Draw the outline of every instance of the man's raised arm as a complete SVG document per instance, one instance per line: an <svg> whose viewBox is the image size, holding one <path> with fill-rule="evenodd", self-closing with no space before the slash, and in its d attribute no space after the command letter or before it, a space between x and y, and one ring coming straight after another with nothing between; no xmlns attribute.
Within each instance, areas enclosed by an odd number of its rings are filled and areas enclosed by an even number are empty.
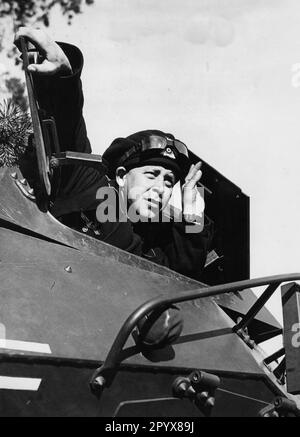
<svg viewBox="0 0 300 437"><path fill-rule="evenodd" d="M91 147L87 135L86 127L82 112L83 106L83 97L82 86L80 77L83 65L83 57L81 51L76 47L70 44L54 42L44 30L21 27L16 35L15 44L20 48L20 37L24 37L36 47L39 55L35 63L29 65L28 69L32 74L36 97L40 108L46 117L54 117L57 129L60 151L72 151L84 153L91 153ZM62 167L61 171L59 192L52 199L51 211L56 217L86 207L96 201L96 188L99 184L100 173L96 170L82 165L70 165ZM60 201L64 208L58 207ZM85 192L83 204L80 199L84 196Z"/></svg>
<svg viewBox="0 0 300 437"><path fill-rule="evenodd" d="M79 49L72 45L64 43L55 43L44 30L27 27L21 27L18 31L15 38L15 44L20 48L20 37L24 37L35 46L39 54L36 63L28 65L28 70L32 73L38 101L40 108L46 112L47 116L52 116L55 118L59 139L61 151L69 150L90 153L91 149L87 137L85 125L82 115L83 100L82 87L80 77L83 64L83 57Z"/></svg>

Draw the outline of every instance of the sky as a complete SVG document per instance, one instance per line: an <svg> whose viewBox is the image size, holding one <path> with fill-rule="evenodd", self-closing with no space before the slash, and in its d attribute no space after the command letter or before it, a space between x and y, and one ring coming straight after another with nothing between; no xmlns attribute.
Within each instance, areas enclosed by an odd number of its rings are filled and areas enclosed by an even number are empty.
<svg viewBox="0 0 300 437"><path fill-rule="evenodd" d="M94 153L102 153L115 137L128 135L139 130L153 128L172 133L187 144L191 150L239 186L251 199L251 278L300 271L298 252L300 245L299 167L300 127L300 72L300 3L296 0L96 0L95 4L84 8L83 14L74 17L72 26L68 26L59 9L53 11L52 24L48 31L53 38L78 45L84 54L85 64L82 78L85 97L84 113ZM280 297L279 293L270 303L274 315L281 321Z"/></svg>

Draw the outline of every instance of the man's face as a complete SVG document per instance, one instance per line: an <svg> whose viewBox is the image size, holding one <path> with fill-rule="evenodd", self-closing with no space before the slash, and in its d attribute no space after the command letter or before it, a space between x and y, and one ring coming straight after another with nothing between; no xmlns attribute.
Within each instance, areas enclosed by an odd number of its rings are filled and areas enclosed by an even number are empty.
<svg viewBox="0 0 300 437"><path fill-rule="evenodd" d="M158 216L160 211L162 211L167 205L172 193L173 187L176 181L175 176L172 170L156 165L147 165L145 166L131 169L125 176L125 188L127 192L127 196L129 211L142 219L152 219Z"/></svg>

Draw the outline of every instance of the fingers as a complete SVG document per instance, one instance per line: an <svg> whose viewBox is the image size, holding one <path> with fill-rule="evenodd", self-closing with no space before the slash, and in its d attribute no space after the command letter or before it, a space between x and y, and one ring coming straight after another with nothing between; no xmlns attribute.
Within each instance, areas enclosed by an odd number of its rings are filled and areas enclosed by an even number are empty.
<svg viewBox="0 0 300 437"><path fill-rule="evenodd" d="M15 36L14 43L21 52L21 49L20 38L23 37L30 41L33 45L44 52L45 52L49 43L49 38L48 34L44 31L38 28L26 27L20 27L17 32Z"/></svg>
<svg viewBox="0 0 300 437"><path fill-rule="evenodd" d="M64 74L64 75L72 73L72 68L69 60L60 46L53 40L49 36L44 30L36 28L26 27L20 27L15 37L15 44L20 50L20 38L23 37L34 45L39 54L39 59L35 61L28 66L28 71L44 75L53 75L57 73Z"/></svg>
<svg viewBox="0 0 300 437"><path fill-rule="evenodd" d="M46 60L45 60L40 64L32 64L28 65L28 68L27 68L29 72L36 73L42 75L49 75L54 74L56 73L58 69L56 65Z"/></svg>
<svg viewBox="0 0 300 437"><path fill-rule="evenodd" d="M195 164L192 164L189 171L187 177L186 175L184 187L187 188L193 188L200 179L202 175L202 171L200 169L202 165L202 163L200 160L199 162L194 165Z"/></svg>
<svg viewBox="0 0 300 437"><path fill-rule="evenodd" d="M29 40L30 40L33 44L35 40L36 44L37 44L36 36L33 28L25 27L20 27L16 33L15 35L14 42L14 43L21 52L21 47L20 38L23 37Z"/></svg>
<svg viewBox="0 0 300 437"><path fill-rule="evenodd" d="M201 166L202 166L202 162L200 160L198 163L194 164L192 164L186 177L185 180L187 182L194 176L195 172L198 172L196 171L200 170Z"/></svg>

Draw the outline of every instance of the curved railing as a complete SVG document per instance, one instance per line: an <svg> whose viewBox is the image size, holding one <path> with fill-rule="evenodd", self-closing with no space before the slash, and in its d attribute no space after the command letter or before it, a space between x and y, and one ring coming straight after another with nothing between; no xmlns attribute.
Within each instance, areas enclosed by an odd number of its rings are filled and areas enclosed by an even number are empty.
<svg viewBox="0 0 300 437"><path fill-rule="evenodd" d="M129 336L138 323L144 316L152 311L162 307L168 307L174 304L207 297L211 297L224 294L231 292L241 291L248 288L254 288L266 285L268 286L261 296L257 300L244 317L232 328L235 332L246 327L253 319L269 299L280 284L284 282L300 280L300 273L294 273L292 274L278 275L241 281L225 284L201 288L196 291L187 292L171 297L161 297L149 300L136 309L126 320L118 333L102 366L96 370L91 380L91 387L93 391L101 390L108 384L112 373L114 373L121 359L123 348Z"/></svg>

